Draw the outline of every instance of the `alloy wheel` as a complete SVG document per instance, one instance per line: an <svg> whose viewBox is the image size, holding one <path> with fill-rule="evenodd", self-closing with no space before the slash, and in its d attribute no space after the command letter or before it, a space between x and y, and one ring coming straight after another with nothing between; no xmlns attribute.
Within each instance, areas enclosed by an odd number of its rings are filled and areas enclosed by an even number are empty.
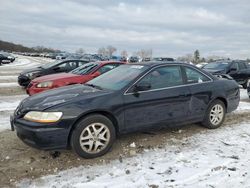
<svg viewBox="0 0 250 188"><path fill-rule="evenodd" d="M214 105L211 109L209 117L210 118L210 122L214 125L216 125L220 124L223 119L224 115L224 108L219 104L215 104L217 105Z"/></svg>
<svg viewBox="0 0 250 188"><path fill-rule="evenodd" d="M88 153L94 154L98 153L106 148L110 140L110 131L108 127L105 124L101 123L93 123L89 125L84 129L83 130L79 138L80 145L83 151L87 152Z"/></svg>

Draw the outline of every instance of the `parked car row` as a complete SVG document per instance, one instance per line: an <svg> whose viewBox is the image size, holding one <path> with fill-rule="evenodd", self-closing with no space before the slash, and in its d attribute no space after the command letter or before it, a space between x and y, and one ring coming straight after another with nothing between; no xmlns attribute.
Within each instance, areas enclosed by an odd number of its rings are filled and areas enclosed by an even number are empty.
<svg viewBox="0 0 250 188"><path fill-rule="evenodd" d="M6 52L0 52L0 65L4 64L8 64L15 61L15 57L11 54Z"/></svg>
<svg viewBox="0 0 250 188"><path fill-rule="evenodd" d="M239 86L234 80L219 78L192 65L173 61L163 62L159 61L129 64L117 62L84 62L81 67L78 62L64 62L65 66L57 62L24 72L30 83L28 93L33 95L23 100L18 106L11 118L11 128L23 142L33 147L49 150L66 149L71 148L80 156L86 158L94 158L103 155L109 151L117 137L121 134L163 126L173 127L189 123L200 123L205 127L212 129L220 127L224 120L226 113L234 111L237 107L240 99ZM54 73L63 70L70 73L57 74L36 78L38 76ZM66 68L68 64L77 69ZM40 88L44 92L36 94ZM56 88L59 84L64 87ZM45 92L49 87L51 90Z"/></svg>
<svg viewBox="0 0 250 188"><path fill-rule="evenodd" d="M26 87L27 94L31 95L45 91L51 89L69 85L78 84L82 84L105 73L122 64L124 63L120 62L106 61L102 61L100 62L93 62L87 63L67 73L52 74L45 76L43 76L36 78L30 82L27 88Z"/></svg>
<svg viewBox="0 0 250 188"><path fill-rule="evenodd" d="M41 66L35 68L24 70L23 73L22 71L18 77L18 82L20 86L26 87L29 85L30 81L38 77L50 74L65 72L68 72L76 68L89 62L88 60L83 60L74 59L70 60L60 60L45 64Z"/></svg>

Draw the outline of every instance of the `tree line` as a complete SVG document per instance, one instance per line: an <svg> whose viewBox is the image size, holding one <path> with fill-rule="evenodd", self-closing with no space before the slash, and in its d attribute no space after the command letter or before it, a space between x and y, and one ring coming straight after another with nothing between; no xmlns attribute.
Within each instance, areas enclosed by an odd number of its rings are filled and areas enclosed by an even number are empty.
<svg viewBox="0 0 250 188"><path fill-rule="evenodd" d="M26 47L20 44L16 44L11 42L8 42L0 40L0 51L15 52L23 52L38 53L42 53L46 52L47 53L56 52L60 52L60 50L56 50L51 48L47 48L42 46L31 47L30 49L30 47Z"/></svg>

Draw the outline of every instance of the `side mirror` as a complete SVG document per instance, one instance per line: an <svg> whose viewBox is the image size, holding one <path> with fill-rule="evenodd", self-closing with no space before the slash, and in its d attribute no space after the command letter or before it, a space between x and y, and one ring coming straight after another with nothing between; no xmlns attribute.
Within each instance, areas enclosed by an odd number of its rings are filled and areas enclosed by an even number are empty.
<svg viewBox="0 0 250 188"><path fill-rule="evenodd" d="M230 68L230 72L234 72L238 70L235 68Z"/></svg>
<svg viewBox="0 0 250 188"><path fill-rule="evenodd" d="M135 84L134 91L135 92L142 91L146 91L150 89L151 89L151 84L147 82L142 82L140 83L136 85Z"/></svg>
<svg viewBox="0 0 250 188"><path fill-rule="evenodd" d="M94 78L100 76L102 74L98 71L97 71L93 73L92 76Z"/></svg>

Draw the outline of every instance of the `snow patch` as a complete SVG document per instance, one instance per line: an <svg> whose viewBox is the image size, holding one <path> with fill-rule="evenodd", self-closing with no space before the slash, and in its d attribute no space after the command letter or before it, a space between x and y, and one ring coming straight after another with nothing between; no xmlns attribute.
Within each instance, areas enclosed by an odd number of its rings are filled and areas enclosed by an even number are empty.
<svg viewBox="0 0 250 188"><path fill-rule="evenodd" d="M122 188L129 187L149 187L149 185L155 185L161 187L185 187L189 188L210 187L245 187L250 185L250 179L248 174L250 170L250 163L249 159L250 151L250 135L249 122L228 127L223 127L219 129L210 131L205 129L201 133L179 140L173 139L171 143L166 143L166 147L162 149L154 149L131 158L123 159L123 163L116 160L108 164L89 166L83 166L64 171L57 174L43 177L34 181L25 179L17 186L22 187L89 187L87 188L112 187Z"/></svg>
<svg viewBox="0 0 250 188"><path fill-rule="evenodd" d="M13 82L9 82L11 83L0 83L0 88L9 87L21 87L17 84L19 83Z"/></svg>

